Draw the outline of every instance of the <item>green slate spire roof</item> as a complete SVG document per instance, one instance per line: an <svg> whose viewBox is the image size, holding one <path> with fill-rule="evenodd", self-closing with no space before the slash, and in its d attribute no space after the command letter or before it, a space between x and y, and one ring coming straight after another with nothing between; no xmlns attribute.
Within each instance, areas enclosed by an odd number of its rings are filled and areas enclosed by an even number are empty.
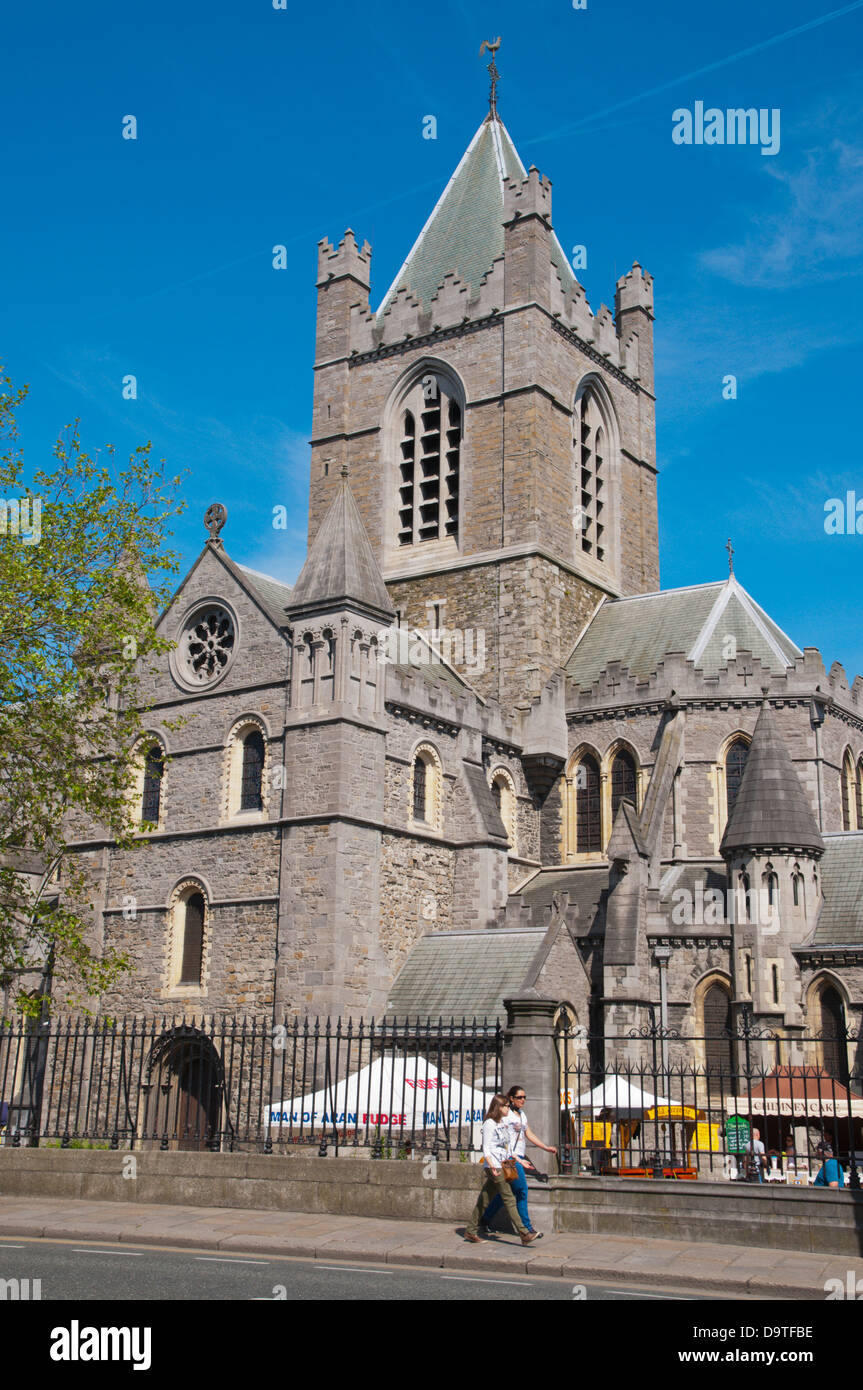
<svg viewBox="0 0 863 1390"><path fill-rule="evenodd" d="M360 514L347 480L347 468L344 468L338 490L313 540L305 563L292 591L288 608L291 614L306 614L343 605L357 607L388 619L394 617L394 611Z"/></svg>
<svg viewBox="0 0 863 1390"><path fill-rule="evenodd" d="M728 638L733 636L737 652L748 652L770 670L780 675L803 653L746 592L732 574L726 581L603 601L579 639L565 667L567 674L584 689L593 685L612 658L620 661L635 679L648 680L669 652L681 652L707 675L714 675L728 664Z"/></svg>
<svg viewBox="0 0 863 1390"><path fill-rule="evenodd" d="M448 272L455 272L475 293L496 258L504 253L504 179L524 180L528 174L502 121L491 111L478 129L407 258L383 300L377 314L383 314L402 287L410 291L427 307ZM577 283L555 234L551 235L551 258L566 291Z"/></svg>
<svg viewBox="0 0 863 1390"><path fill-rule="evenodd" d="M823 852L824 844L810 804L776 724L772 710L765 699L757 721L739 789L720 847L723 854L740 849L780 849L785 848Z"/></svg>

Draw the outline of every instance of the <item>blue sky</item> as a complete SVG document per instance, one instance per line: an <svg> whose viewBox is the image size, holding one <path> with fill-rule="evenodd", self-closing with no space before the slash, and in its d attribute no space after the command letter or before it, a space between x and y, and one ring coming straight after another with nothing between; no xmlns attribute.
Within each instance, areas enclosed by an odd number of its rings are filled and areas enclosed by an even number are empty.
<svg viewBox="0 0 863 1390"><path fill-rule="evenodd" d="M733 537L737 577L796 642L842 662L850 678L863 667L858 595L863 536L826 536L823 503L863 485L858 429L863 259L863 5L746 2L695 8L689 0L592 0L576 11L570 1L349 5L272 7L272 0L62 5L50 2L6 13L0 67L4 210L0 230L4 285L0 324L0 360L32 393L20 419L26 455L43 463L62 424L79 415L86 445L114 444L123 456L148 438L173 471L187 470L187 510L174 540L189 563L203 544L202 512L216 498L229 506L226 546L237 560L292 582L305 552L317 240L352 228L373 244L373 302L380 300L487 108L487 75L478 44L501 34L499 109L522 157L552 179L554 224L564 248L586 244L589 264L579 274L594 312L613 299L615 279L637 258L655 277L662 586L712 581L727 572L726 537ZM675 145L671 112L699 101L718 107L780 108L781 147L774 157L756 147ZM122 400L122 378L132 372L138 379L138 400ZM288 506L288 532L272 530L273 507ZM288 269L271 268L275 243L288 245ZM126 114L138 118L138 140L120 138ZM722 378L738 377L738 399L722 400ZM437 140L422 139L423 116L437 116Z"/></svg>

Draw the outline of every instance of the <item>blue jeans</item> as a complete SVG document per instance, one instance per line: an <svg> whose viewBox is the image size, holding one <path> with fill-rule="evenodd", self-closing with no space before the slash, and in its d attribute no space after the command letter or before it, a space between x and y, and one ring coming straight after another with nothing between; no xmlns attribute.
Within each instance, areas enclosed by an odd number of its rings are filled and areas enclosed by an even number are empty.
<svg viewBox="0 0 863 1390"><path fill-rule="evenodd" d="M520 1162L516 1161L518 1173L518 1179L510 1184L511 1191L515 1197L518 1211L522 1221L529 1231L533 1229L528 1213L527 1198L528 1192L525 1172ZM494 1197L487 1207L483 1216L484 1223L488 1225L503 1205L500 1195Z"/></svg>

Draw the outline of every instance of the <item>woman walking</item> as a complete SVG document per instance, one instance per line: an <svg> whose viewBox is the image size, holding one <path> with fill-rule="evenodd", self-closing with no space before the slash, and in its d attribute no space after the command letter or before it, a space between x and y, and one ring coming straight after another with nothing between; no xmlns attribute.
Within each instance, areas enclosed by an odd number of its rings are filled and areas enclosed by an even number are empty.
<svg viewBox="0 0 863 1390"><path fill-rule="evenodd" d="M530 1129L524 1109L526 1094L523 1086L511 1086L507 1094L510 1109L507 1121L512 1131L511 1152L516 1160L518 1178L510 1186L515 1197L518 1211L524 1225L532 1232L533 1227L529 1216L527 1202L528 1192L526 1176L526 1169L536 1174L538 1178L547 1180L547 1175L538 1173L531 1161L526 1158L526 1141L548 1153L556 1153L556 1148L544 1144ZM500 1209L502 1203L500 1197L495 1197L486 1209L483 1222L487 1230L490 1222Z"/></svg>
<svg viewBox="0 0 863 1390"><path fill-rule="evenodd" d="M509 1110L509 1097L498 1094L492 1098L482 1129L482 1146L487 1175L466 1229L464 1239L475 1244L479 1242L478 1227L485 1211L495 1197L500 1198L523 1245L528 1245L538 1238L538 1233L530 1232L522 1220L510 1184L503 1175L503 1165L511 1153L511 1131L507 1121Z"/></svg>

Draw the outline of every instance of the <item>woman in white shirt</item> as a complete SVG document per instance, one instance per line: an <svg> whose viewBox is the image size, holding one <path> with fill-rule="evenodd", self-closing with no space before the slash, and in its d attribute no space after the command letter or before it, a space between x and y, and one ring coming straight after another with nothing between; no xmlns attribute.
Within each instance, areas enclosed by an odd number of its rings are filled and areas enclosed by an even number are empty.
<svg viewBox="0 0 863 1390"><path fill-rule="evenodd" d="M547 1175L538 1173L531 1161L526 1156L526 1141L548 1153L556 1153L556 1148L544 1144L529 1127L524 1109L526 1094L523 1086L518 1085L510 1087L506 1098L510 1108L507 1120L512 1132L511 1153L517 1162L518 1179L510 1185L523 1223L529 1231L533 1230L527 1207L528 1192L526 1174L526 1169L530 1169L541 1179L547 1180ZM483 1220L486 1230L502 1204L496 1197L487 1208Z"/></svg>
<svg viewBox="0 0 863 1390"><path fill-rule="evenodd" d="M500 1197L523 1245L528 1245L538 1238L538 1233L529 1231L520 1216L510 1184L504 1177L502 1171L503 1160L511 1156L511 1130L507 1121L509 1113L509 1102L507 1097L497 1094L492 1099L482 1129L482 1141L483 1157L487 1175L465 1232L465 1239L472 1243L479 1243L478 1226L486 1209L495 1196Z"/></svg>

